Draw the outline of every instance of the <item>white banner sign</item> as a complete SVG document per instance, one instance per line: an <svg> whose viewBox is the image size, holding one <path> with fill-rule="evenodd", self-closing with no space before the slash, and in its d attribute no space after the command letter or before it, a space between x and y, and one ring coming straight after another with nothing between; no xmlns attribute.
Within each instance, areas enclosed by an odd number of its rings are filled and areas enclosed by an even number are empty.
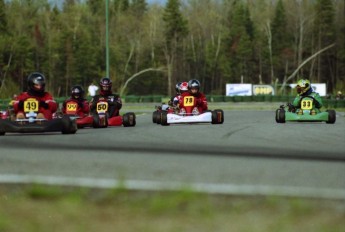
<svg viewBox="0 0 345 232"><path fill-rule="evenodd" d="M226 84L226 96L251 96L252 94L252 84Z"/></svg>
<svg viewBox="0 0 345 232"><path fill-rule="evenodd" d="M327 95L326 84L327 83L312 83L311 85L314 91L315 92L319 93L320 96L325 96ZM291 88L295 88L297 84L291 84L289 85Z"/></svg>

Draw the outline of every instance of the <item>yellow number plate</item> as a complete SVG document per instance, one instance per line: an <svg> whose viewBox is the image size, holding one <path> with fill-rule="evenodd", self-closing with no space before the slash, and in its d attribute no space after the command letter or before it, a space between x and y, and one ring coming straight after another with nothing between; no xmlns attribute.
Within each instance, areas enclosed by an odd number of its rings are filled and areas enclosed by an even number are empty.
<svg viewBox="0 0 345 232"><path fill-rule="evenodd" d="M184 97L184 106L194 106L194 97L192 96L188 96Z"/></svg>
<svg viewBox="0 0 345 232"><path fill-rule="evenodd" d="M313 106L313 101L311 100L302 100L301 105L301 109L304 110L311 110Z"/></svg>
<svg viewBox="0 0 345 232"><path fill-rule="evenodd" d="M68 102L66 105L66 110L67 114L72 114L76 112L77 110L78 105L77 104L76 102Z"/></svg>
<svg viewBox="0 0 345 232"><path fill-rule="evenodd" d="M38 112L39 107L39 103L36 99L32 98L30 98L24 101L24 112Z"/></svg>
<svg viewBox="0 0 345 232"><path fill-rule="evenodd" d="M97 105L97 109L96 107L97 113L104 113L108 111L108 103L106 102L98 102Z"/></svg>

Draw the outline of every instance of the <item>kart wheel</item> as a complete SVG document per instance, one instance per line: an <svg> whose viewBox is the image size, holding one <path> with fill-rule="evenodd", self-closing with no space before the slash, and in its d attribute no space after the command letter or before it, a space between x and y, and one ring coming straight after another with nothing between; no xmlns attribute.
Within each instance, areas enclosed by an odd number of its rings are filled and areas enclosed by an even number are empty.
<svg viewBox="0 0 345 232"><path fill-rule="evenodd" d="M66 116L63 116L61 120L62 120L62 126L63 124L61 132L63 134L75 134L78 128L77 127L76 121L75 120L71 120L69 116L65 115Z"/></svg>
<svg viewBox="0 0 345 232"><path fill-rule="evenodd" d="M162 112L161 115L161 125L164 126L168 126L171 124L167 123L167 112Z"/></svg>
<svg viewBox="0 0 345 232"><path fill-rule="evenodd" d="M217 110L212 111L212 124L222 124L224 121L224 114L223 110L219 109L215 109Z"/></svg>
<svg viewBox="0 0 345 232"><path fill-rule="evenodd" d="M5 134L5 132L1 131L0 132L0 136L4 136Z"/></svg>
<svg viewBox="0 0 345 232"><path fill-rule="evenodd" d="M277 123L280 123L279 119L279 115L280 109L277 109L275 113L275 119Z"/></svg>
<svg viewBox="0 0 345 232"><path fill-rule="evenodd" d="M108 125L108 119L107 115L101 116L100 118L100 115L96 114L94 114L93 117L93 128L106 128Z"/></svg>
<svg viewBox="0 0 345 232"><path fill-rule="evenodd" d="M328 124L334 124L336 120L336 114L335 110L326 110L327 113L328 111L328 121L325 122Z"/></svg>
<svg viewBox="0 0 345 232"><path fill-rule="evenodd" d="M98 114L94 114L93 117L93 128L99 128L99 118Z"/></svg>
<svg viewBox="0 0 345 232"><path fill-rule="evenodd" d="M132 112L128 112L130 113L125 113L123 116L123 126L126 127L134 127L136 124L136 117L134 113Z"/></svg>
<svg viewBox="0 0 345 232"><path fill-rule="evenodd" d="M276 115L277 119L277 122L279 123L283 123L287 122L285 120L285 111L281 109L278 109L277 112L277 117Z"/></svg>
<svg viewBox="0 0 345 232"><path fill-rule="evenodd" d="M158 111L154 111L152 115L152 121L153 123L157 123L156 118L157 120L157 117Z"/></svg>
<svg viewBox="0 0 345 232"><path fill-rule="evenodd" d="M162 111L157 111L156 118L156 123L159 124L161 123L161 117Z"/></svg>

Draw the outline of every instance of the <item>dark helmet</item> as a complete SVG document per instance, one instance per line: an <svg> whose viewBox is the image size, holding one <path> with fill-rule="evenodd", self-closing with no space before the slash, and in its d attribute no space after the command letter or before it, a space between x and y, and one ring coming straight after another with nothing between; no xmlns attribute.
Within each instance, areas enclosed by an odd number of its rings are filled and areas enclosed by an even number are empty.
<svg viewBox="0 0 345 232"><path fill-rule="evenodd" d="M100 83L99 83L101 91L106 92L111 92L112 86L112 80L111 82L110 78L104 77L100 80Z"/></svg>
<svg viewBox="0 0 345 232"><path fill-rule="evenodd" d="M72 87L71 90L71 94L72 98L77 99L83 99L84 97L84 91L83 87L79 85L76 85Z"/></svg>
<svg viewBox="0 0 345 232"><path fill-rule="evenodd" d="M199 90L200 88L200 82L198 80L194 79L193 79L189 81L188 84L189 89L195 88Z"/></svg>
<svg viewBox="0 0 345 232"><path fill-rule="evenodd" d="M199 92L200 86L200 82L198 80L194 79L193 79L188 82L188 86L189 90L192 95L197 95ZM196 92L194 91L191 90L196 90Z"/></svg>
<svg viewBox="0 0 345 232"><path fill-rule="evenodd" d="M178 94L180 91L180 86L182 83L183 82L179 82L175 85L175 89Z"/></svg>
<svg viewBox="0 0 345 232"><path fill-rule="evenodd" d="M32 72L28 77L27 82L28 86L28 90L31 92L38 93L43 93L45 90L46 79L44 75L42 73L36 72Z"/></svg>

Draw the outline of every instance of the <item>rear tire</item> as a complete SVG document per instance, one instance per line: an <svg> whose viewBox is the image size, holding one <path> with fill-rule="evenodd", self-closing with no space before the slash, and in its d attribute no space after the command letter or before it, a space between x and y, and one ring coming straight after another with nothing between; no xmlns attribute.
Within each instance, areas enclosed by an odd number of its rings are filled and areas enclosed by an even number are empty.
<svg viewBox="0 0 345 232"><path fill-rule="evenodd" d="M153 123L157 123L157 117L158 111L154 111L152 115L152 121Z"/></svg>
<svg viewBox="0 0 345 232"><path fill-rule="evenodd" d="M171 124L167 123L167 112L162 112L161 115L161 125L164 126L168 126Z"/></svg>
<svg viewBox="0 0 345 232"><path fill-rule="evenodd" d="M219 109L217 109L211 112L212 114L212 122L210 123L215 124L223 124L224 120L224 114L223 110Z"/></svg>
<svg viewBox="0 0 345 232"><path fill-rule="evenodd" d="M156 118L156 122L157 124L161 124L161 117L162 111L157 111Z"/></svg>
<svg viewBox="0 0 345 232"><path fill-rule="evenodd" d="M328 121L325 122L328 124L334 124L336 120L336 114L335 110L326 110L326 113L327 111L329 115L328 116Z"/></svg>

